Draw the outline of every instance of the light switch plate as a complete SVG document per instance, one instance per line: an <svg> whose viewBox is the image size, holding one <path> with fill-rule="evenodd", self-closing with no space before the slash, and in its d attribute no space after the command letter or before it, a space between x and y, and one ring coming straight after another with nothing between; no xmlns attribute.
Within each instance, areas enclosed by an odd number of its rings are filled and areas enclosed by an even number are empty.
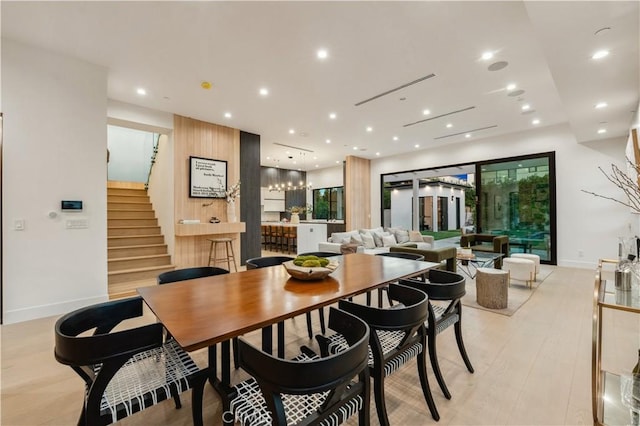
<svg viewBox="0 0 640 426"><path fill-rule="evenodd" d="M23 231L25 228L25 220L23 219L16 219L14 222L14 230L19 231Z"/></svg>
<svg viewBox="0 0 640 426"><path fill-rule="evenodd" d="M89 227L88 220L89 219L83 218L77 218L75 219L67 219L65 222L66 229L85 229Z"/></svg>

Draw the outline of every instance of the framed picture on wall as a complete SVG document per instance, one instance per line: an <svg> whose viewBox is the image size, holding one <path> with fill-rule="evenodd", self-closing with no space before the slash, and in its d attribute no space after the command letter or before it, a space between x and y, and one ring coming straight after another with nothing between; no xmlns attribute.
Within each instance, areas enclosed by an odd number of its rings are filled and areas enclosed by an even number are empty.
<svg viewBox="0 0 640 426"><path fill-rule="evenodd" d="M196 198L225 198L225 193L227 189L227 161L210 159L192 156L189 159L190 168L189 185L189 197Z"/></svg>

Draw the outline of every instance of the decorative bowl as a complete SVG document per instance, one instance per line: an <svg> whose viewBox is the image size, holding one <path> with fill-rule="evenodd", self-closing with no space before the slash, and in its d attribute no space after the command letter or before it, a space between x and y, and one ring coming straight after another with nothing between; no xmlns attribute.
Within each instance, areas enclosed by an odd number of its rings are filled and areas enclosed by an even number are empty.
<svg viewBox="0 0 640 426"><path fill-rule="evenodd" d="M294 278L305 281L314 280L321 280L325 278L335 270L339 266L339 262L335 260L330 260L329 264L325 267L306 267L294 265L293 261L288 261L282 264L288 273Z"/></svg>

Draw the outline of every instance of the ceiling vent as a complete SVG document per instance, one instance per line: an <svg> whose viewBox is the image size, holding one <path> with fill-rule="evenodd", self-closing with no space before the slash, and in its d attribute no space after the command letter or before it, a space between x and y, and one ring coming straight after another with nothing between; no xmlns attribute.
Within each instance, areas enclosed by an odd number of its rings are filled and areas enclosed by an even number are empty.
<svg viewBox="0 0 640 426"><path fill-rule="evenodd" d="M432 73L428 75L417 79L413 81L409 82L397 87L376 95L372 97L359 102L354 105L359 106L379 98L395 92L431 78L437 76Z"/></svg>
<svg viewBox="0 0 640 426"><path fill-rule="evenodd" d="M311 153L315 151L304 148L288 145L280 143L274 142L274 145L282 146L285 147L298 150L301 151L309 152Z"/></svg>
<svg viewBox="0 0 640 426"><path fill-rule="evenodd" d="M434 140L442 139L455 136L471 133L489 129L499 127L496 125L490 125L492 126L488 126L469 130L452 134L436 137L435 136Z"/></svg>
<svg viewBox="0 0 640 426"><path fill-rule="evenodd" d="M451 115L471 110L475 108L475 106L471 106L462 109L442 114L437 116L431 117L414 122L403 125L403 127L408 127L417 124L422 123L436 119Z"/></svg>

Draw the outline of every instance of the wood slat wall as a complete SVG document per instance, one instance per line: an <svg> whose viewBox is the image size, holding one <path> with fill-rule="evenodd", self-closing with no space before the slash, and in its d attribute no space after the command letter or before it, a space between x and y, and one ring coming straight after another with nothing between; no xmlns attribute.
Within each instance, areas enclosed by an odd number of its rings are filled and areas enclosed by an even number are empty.
<svg viewBox="0 0 640 426"><path fill-rule="evenodd" d="M222 199L213 199L213 205L204 208L201 204L211 202L211 199L195 198L189 198L189 157L194 156L227 161L227 177L229 186L234 184L240 179L240 130L175 115L174 120L174 211L176 220L183 219L198 219L202 222L206 222L214 215L226 223L226 201ZM205 266L208 261L209 242L205 239L215 237L211 236L193 236L175 237L175 243L174 262L177 268L197 266ZM216 237L230 237L235 238L234 249L239 262L240 244L239 233L217 234ZM237 202L236 209L237 216L241 218L241 205Z"/></svg>
<svg viewBox="0 0 640 426"><path fill-rule="evenodd" d="M353 156L347 156L345 164L345 174L344 181L346 206L345 211L345 219L346 229L350 230L362 228L370 228L371 222L370 199L371 184L370 173L370 161L366 159Z"/></svg>

